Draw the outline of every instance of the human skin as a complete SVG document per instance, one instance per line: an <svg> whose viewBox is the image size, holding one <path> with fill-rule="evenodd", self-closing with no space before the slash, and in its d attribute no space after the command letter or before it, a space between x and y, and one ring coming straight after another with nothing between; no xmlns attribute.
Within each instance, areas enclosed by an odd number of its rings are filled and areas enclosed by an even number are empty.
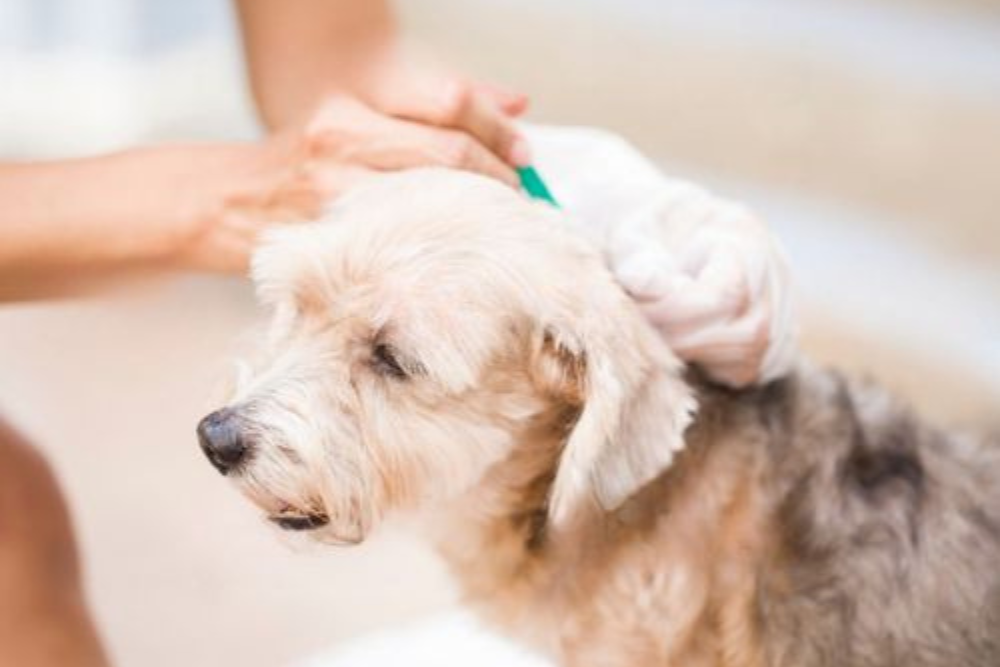
<svg viewBox="0 0 1000 667"><path fill-rule="evenodd" d="M251 248L264 227L313 215L321 204L353 184L378 173L419 166L447 166L480 172L516 186L515 166L529 158L512 120L528 103L525 97L438 71L411 66L396 50L392 18L385 3L362 1L278 3L267 0L242 0L238 5L245 36L249 73L260 114L268 133L260 142L159 146L81 159L34 163L0 164L0 299L30 298L55 286L56 291L82 277L117 275L139 269L173 269L234 273L245 273Z"/></svg>
<svg viewBox="0 0 1000 667"><path fill-rule="evenodd" d="M0 301L30 298L78 287L84 278L129 276L140 270L180 270L243 274L259 234L269 226L306 219L318 212L320 205L356 183L380 173L419 166L445 166L477 171L516 187L514 168L532 159L512 120L527 108L525 96L409 62L398 51L393 21L385 3L371 0L240 0L238 4L254 97L267 135L258 142L160 146L80 159L40 163L0 164ZM0 608L0 664L33 665L25 656L56 636L61 657L34 664L102 664L103 658L85 609L76 568L72 533L57 485L22 436L6 428L5 441L19 443L16 448L0 448L0 491L8 491L6 507L48 506L55 539L42 527L0 534L0 581L17 580L21 594L3 598ZM4 487L4 472L19 469L5 464L7 450L43 471L22 477L20 484ZM27 562L21 555L53 548L67 559ZM37 616L20 613L38 599L59 608ZM57 592L69 570L72 584ZM0 507L0 529L6 524Z"/></svg>
<svg viewBox="0 0 1000 667"><path fill-rule="evenodd" d="M27 440L0 420L0 590L4 591L0 610L0 664L24 667L47 667L53 665L72 665L76 667L96 667L108 664L87 611L80 575L80 566L67 508L52 471L41 456Z"/></svg>
<svg viewBox="0 0 1000 667"><path fill-rule="evenodd" d="M252 92L264 123L273 129L304 121L303 113L315 108L329 94L347 91L383 114L433 127L458 129L467 133L491 153L516 165L528 162L527 148L510 119L521 114L527 108L527 96L483 82L470 80L421 62L401 53L395 20L386 1L361 2L349 0L298 0L293 4L280 0L241 0L237 2L248 60Z"/></svg>
<svg viewBox="0 0 1000 667"><path fill-rule="evenodd" d="M257 142L159 146L79 159L34 163L0 163L0 301L66 294L95 278L120 279L148 269L244 273L258 234L267 227L317 214L320 205L354 183L384 171L434 165L474 170L516 186L513 164L527 159L511 119L525 108L526 98L443 73L419 70L380 55L395 47L385 39L392 19L382 3L365 0L281 4L295 14L275 21L278 3L243 1L239 8L246 35L250 75L267 135ZM71 522L56 480L43 458L24 436L0 421L0 660L0 664L30 667L53 665L96 666L108 663L87 610ZM291 59L281 52L289 31L309 30L325 25L329 35L358 33L355 41L304 38ZM302 79L276 76L284 66L298 71L297 61L329 64ZM402 85L411 75L423 94L417 106L404 104L388 90L410 95ZM380 58L379 67L364 65L365 57ZM270 21L281 35L270 35Z"/></svg>

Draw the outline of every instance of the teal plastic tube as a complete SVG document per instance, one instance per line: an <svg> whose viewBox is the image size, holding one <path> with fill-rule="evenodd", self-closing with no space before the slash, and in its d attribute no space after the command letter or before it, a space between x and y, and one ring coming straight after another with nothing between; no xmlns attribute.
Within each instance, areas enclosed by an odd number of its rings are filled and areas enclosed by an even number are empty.
<svg viewBox="0 0 1000 667"><path fill-rule="evenodd" d="M559 209L559 204L554 198L536 169L530 166L516 168L519 176L522 187L528 195L533 198L545 201Z"/></svg>

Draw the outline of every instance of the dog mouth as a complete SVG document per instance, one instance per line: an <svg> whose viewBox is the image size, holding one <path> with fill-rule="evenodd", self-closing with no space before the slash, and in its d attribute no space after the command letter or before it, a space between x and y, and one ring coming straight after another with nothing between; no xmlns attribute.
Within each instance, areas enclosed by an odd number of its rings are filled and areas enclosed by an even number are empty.
<svg viewBox="0 0 1000 667"><path fill-rule="evenodd" d="M329 524L329 517L323 513L302 513L288 510L277 513L267 517L273 523L284 530L293 531L305 531L314 530L325 526Z"/></svg>
<svg viewBox="0 0 1000 667"><path fill-rule="evenodd" d="M360 527L343 521L336 515L332 515L325 509L313 504L295 505L285 502L279 502L265 508L267 521L285 531L307 534L322 543L338 546L354 546L364 541L365 533Z"/></svg>

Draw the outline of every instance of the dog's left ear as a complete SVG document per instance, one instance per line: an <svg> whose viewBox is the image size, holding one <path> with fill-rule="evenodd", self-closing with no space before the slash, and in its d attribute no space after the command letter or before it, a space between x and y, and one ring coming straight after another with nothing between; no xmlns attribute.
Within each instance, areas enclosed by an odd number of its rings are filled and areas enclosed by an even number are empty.
<svg viewBox="0 0 1000 667"><path fill-rule="evenodd" d="M535 350L534 371L550 392L580 406L579 416L564 445L549 501L549 517L558 526L588 504L596 503L604 511L614 510L647 483L664 471L684 444L684 433L697 406L692 393L682 377L683 365L623 293L617 293L607 309L590 309L596 316L589 320L571 316L547 325L541 330Z"/></svg>

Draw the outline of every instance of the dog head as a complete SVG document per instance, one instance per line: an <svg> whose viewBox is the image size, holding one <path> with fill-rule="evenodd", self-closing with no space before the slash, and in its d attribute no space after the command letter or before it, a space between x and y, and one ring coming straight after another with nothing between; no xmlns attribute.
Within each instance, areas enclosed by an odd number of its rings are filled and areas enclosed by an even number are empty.
<svg viewBox="0 0 1000 667"><path fill-rule="evenodd" d="M608 273L595 249L572 233L561 214L482 177L444 170L422 170L386 176L341 198L320 223L285 228L270 234L254 257L253 272L260 300L273 312L259 358L247 363L228 405L203 419L197 432L208 458L283 528L312 529L315 536L337 542L358 543L385 512L454 498L477 483L489 467L512 453L527 425L552 409L572 406L578 416L565 441L549 499L552 520L567 521L582 504L612 509L670 464L695 405L680 377L680 365Z"/></svg>

